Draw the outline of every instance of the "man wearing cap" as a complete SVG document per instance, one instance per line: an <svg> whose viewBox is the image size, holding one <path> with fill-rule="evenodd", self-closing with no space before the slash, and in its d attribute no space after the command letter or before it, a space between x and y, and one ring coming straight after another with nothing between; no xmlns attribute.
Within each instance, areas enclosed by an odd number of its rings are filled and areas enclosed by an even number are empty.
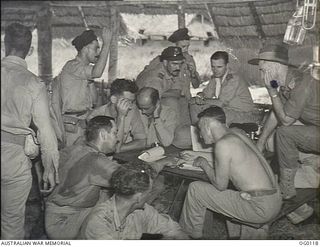
<svg viewBox="0 0 320 247"><path fill-rule="evenodd" d="M64 124L66 132L66 146L72 145L76 139L84 133L85 123L85 119L88 113L88 110L92 109L93 103L89 82L88 80L101 77L105 68L109 51L110 43L112 36L111 31L104 27L102 30L102 36L103 44L100 54L99 51L99 44L96 36L92 30L87 30L73 40L72 43L78 51L76 58L67 62L57 78L62 87L60 92L62 104L62 112Z"/></svg>
<svg viewBox="0 0 320 247"><path fill-rule="evenodd" d="M254 114L255 108L248 88L248 84L238 75L230 70L229 65L229 54L225 51L217 51L212 54L210 59L212 72L212 76L209 83L204 90L190 101L190 111L192 123L196 123L198 121L197 114L212 105L221 106L224 110L227 117L227 123L246 123L251 121L254 122Z"/></svg>
<svg viewBox="0 0 320 247"><path fill-rule="evenodd" d="M29 52L32 39L32 33L26 26L16 23L14 23L5 28L4 46L5 45L5 56L1 61L1 239L25 239L25 212L27 199L32 185L31 162L38 154L38 145L40 144L42 163L44 168L43 177L44 186L51 188L45 192L51 192L58 182L58 175L59 157L57 140L53 129L50 120L48 104L47 91L44 83L40 81L38 77L29 71L25 59ZM30 125L36 126L38 143L36 141L36 134Z"/></svg>
<svg viewBox="0 0 320 247"><path fill-rule="evenodd" d="M267 120L257 145L262 152L266 142L271 133L276 129L276 150L278 157L278 161L280 168L280 187L284 199L290 199L296 195L294 184L294 179L299 165L298 160L299 158L298 153L299 151L320 153L320 96L319 98L320 85L319 80L312 78L310 74L294 72L288 61L288 49L280 45L268 45L260 50L258 57L248 61L251 64L258 65L261 72L261 76L272 100L273 110L270 114ZM299 119L304 125L292 125ZM281 90L278 89L280 85Z"/></svg>

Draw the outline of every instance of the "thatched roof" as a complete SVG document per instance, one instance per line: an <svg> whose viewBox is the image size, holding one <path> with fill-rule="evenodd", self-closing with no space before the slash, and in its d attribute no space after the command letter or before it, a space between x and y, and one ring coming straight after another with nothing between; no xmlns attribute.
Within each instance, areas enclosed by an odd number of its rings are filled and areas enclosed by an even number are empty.
<svg viewBox="0 0 320 247"><path fill-rule="evenodd" d="M1 31L9 23L18 21L35 28L37 15L44 3L49 5L53 14L52 23L53 37L59 37L69 38L73 37L84 29L84 19L90 28L95 29L100 28L104 25L110 25L110 8L115 6L120 13L134 15L156 15L153 17L161 15L176 15L178 12L178 6L182 6L185 13L204 16L204 33L209 25L216 31L220 39L227 44L236 47L245 47L260 46L263 39L267 42L281 42L283 38L289 18L291 17L295 9L296 0L178 0L156 0L125 0L121 1L48 1L44 2L28 1L1 1ZM131 24L123 20L120 14L120 35L135 35L135 38L139 37L136 31L130 27ZM320 18L317 18L316 28L308 32L304 44L307 45L318 43L319 38L316 36L316 32L319 28ZM170 25L176 28L177 22L177 17L176 20L169 21ZM199 31L199 28L194 28L195 31ZM318 7L318 15L320 11ZM82 17L81 10L84 17Z"/></svg>
<svg viewBox="0 0 320 247"><path fill-rule="evenodd" d="M134 33L136 37L143 38L147 38L157 36L159 36L163 39L165 39L173 33L178 28L177 15L158 15L136 14L121 14L121 15L124 22L127 26L127 29ZM189 34L195 39L200 39L204 40L208 39L208 32L212 33L212 36L217 38L214 28L208 21L201 22L201 18L195 14L186 14L185 18L186 26L189 30Z"/></svg>

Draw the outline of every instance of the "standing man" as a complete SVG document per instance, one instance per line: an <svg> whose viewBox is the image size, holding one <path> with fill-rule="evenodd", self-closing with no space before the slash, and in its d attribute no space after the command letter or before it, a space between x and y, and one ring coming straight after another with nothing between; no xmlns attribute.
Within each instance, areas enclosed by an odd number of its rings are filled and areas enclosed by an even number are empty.
<svg viewBox="0 0 320 247"><path fill-rule="evenodd" d="M91 113L88 117L88 120L95 116L110 116L114 118L116 122L118 130L118 138L119 142L117 145L116 152L122 152L137 149L143 149L146 144L146 137L145 130L142 123L141 118L139 111L136 106L135 102L138 89L134 81L126 79L117 79L111 83L110 92L111 96L110 98L110 102L102 106L95 109Z"/></svg>
<svg viewBox="0 0 320 247"><path fill-rule="evenodd" d="M229 62L229 57L227 52L223 51L217 51L211 56L210 61L211 61L212 77L209 83L203 91L197 95L199 97L194 97L191 102L190 109L192 123L197 123L197 114L212 105L215 105L223 108L226 114L228 124L235 122L238 123L248 122L254 110L254 105L246 82L241 79L238 75L230 71L228 64Z"/></svg>
<svg viewBox="0 0 320 247"><path fill-rule="evenodd" d="M102 189L110 187L109 183L112 173L120 166L107 155L115 151L117 140L117 127L113 118L104 116L97 116L89 121L86 133L86 142L84 142L67 147L60 152L61 157L59 171L61 175L61 182L55 189L49 197L46 203L45 218L45 226L47 234L50 239L75 239L82 224L85 219L100 198Z"/></svg>
<svg viewBox="0 0 320 247"><path fill-rule="evenodd" d="M177 30L168 38L168 42L169 41L176 44L176 46L181 48L183 55L185 58L185 62L182 66L181 71L181 75L183 79L185 82L185 87L186 87L184 92L187 97L191 98L190 90L190 86L191 84L194 88L198 88L201 82L201 80L199 74L196 70L196 65L193 56L189 54L188 49L189 51L190 41L190 37L188 34L189 31L188 28L181 28Z"/></svg>
<svg viewBox="0 0 320 247"><path fill-rule="evenodd" d="M2 59L1 64L1 239L24 239L25 206L32 184L31 168L32 164L30 159L36 157L38 149L37 144L40 144L42 163L44 167L43 180L46 189L50 192L58 182L58 176L59 156L56 137L50 121L46 86L32 73L28 71L25 59L29 51L32 38L32 33L26 26L15 23L8 26L5 30L5 36L4 41L5 45L6 57ZM38 130L37 137L39 143L34 142L36 139L36 135L30 127L32 121Z"/></svg>
<svg viewBox="0 0 320 247"><path fill-rule="evenodd" d="M290 199L296 195L294 184L294 178L299 165L298 161L299 157L298 153L299 151L320 153L320 98L319 94L320 88L320 84L319 80L309 74L303 74L301 78L297 80L293 88L286 94L282 93L278 93L277 87L287 85L292 73L292 69L288 61L288 51L285 47L278 45L269 45L260 50L259 57L248 61L250 64L259 65L261 75L272 101L273 109L266 122L262 133L257 144L259 150L263 151L267 139L274 129L276 129L276 148L280 170L280 188L283 195L283 199ZM305 125L292 125L296 120L300 120Z"/></svg>
<svg viewBox="0 0 320 247"><path fill-rule="evenodd" d="M146 131L147 139L146 147L150 147L152 144L157 143L165 147L171 145L173 140L176 126L177 119L176 114L172 109L167 106L161 104L159 94L157 90L153 88L149 87L144 87L138 92L137 99L137 104L140 111L143 124Z"/></svg>
<svg viewBox="0 0 320 247"><path fill-rule="evenodd" d="M112 37L111 31L104 27L102 30L102 39L103 43L101 52L99 52L100 47L96 36L92 30L87 30L73 40L72 43L78 51L76 58L67 62L58 77L58 80L61 85L60 91L62 103L62 112L66 133L66 146L72 145L76 139L84 134L85 126L85 120L88 114L88 111L92 109L93 103L89 82L88 80L101 77L105 68L108 56L110 44Z"/></svg>
<svg viewBox="0 0 320 247"><path fill-rule="evenodd" d="M180 224L185 231L193 238L201 238L202 234L205 212L208 209L245 222L254 223L265 223L277 215L281 208L281 197L279 189L277 187L277 182L270 166L252 142L244 135L234 132L227 127L226 122L226 117L222 108L215 106L211 106L198 115L199 120L198 124L202 138L206 144L214 144L214 167L212 167L204 157L197 157L192 165L202 168L210 180L210 183L197 181L190 184L184 204L180 220ZM228 184L230 180L237 190L228 189ZM253 234L247 238L256 238ZM248 228L254 233L256 229Z"/></svg>

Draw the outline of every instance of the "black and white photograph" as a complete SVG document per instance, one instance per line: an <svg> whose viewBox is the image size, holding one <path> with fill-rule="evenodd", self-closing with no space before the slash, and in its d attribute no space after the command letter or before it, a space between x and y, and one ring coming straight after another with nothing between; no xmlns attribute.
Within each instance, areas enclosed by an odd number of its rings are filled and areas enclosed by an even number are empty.
<svg viewBox="0 0 320 247"><path fill-rule="evenodd" d="M1 245L21 246L30 245L88 246L85 240L148 240L139 243L158 244L162 240L174 240L162 243L169 245L213 244L242 243L257 239L255 246L274 240L296 240L294 246L319 246L320 235L320 0L137 0L95 1L1 1ZM98 242L102 246L120 243L115 241Z"/></svg>

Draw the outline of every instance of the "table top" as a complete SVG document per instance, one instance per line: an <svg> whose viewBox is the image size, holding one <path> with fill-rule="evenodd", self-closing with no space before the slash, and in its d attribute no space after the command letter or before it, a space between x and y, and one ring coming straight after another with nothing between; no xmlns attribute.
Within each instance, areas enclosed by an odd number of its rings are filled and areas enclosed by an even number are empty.
<svg viewBox="0 0 320 247"><path fill-rule="evenodd" d="M172 167L165 166L160 173L163 174L168 174L178 176L186 179L195 180L209 181L208 177L206 175L203 171L196 171L178 168L179 167L170 168ZM134 151L129 151L115 154L113 157L116 160L124 162L133 162L138 160L138 156L140 155L143 150L132 150ZM168 146L170 147L165 147L165 155L169 157L178 157L179 153L184 149L180 149L173 146Z"/></svg>

